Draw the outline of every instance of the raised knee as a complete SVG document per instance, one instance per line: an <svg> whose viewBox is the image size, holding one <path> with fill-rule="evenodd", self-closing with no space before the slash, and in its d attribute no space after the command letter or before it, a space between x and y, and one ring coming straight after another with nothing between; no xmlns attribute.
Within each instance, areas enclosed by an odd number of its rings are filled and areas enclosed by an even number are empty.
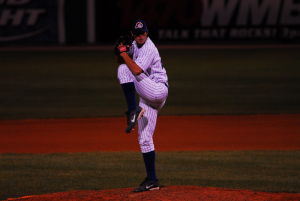
<svg viewBox="0 0 300 201"><path fill-rule="evenodd" d="M120 64L118 67L118 76L119 76L126 73L127 69L128 69L126 65L127 64Z"/></svg>
<svg viewBox="0 0 300 201"><path fill-rule="evenodd" d="M132 75L128 68L126 64L122 64L120 65L119 65L117 73L118 78L120 82L120 84L126 83L128 82L132 82L133 80Z"/></svg>

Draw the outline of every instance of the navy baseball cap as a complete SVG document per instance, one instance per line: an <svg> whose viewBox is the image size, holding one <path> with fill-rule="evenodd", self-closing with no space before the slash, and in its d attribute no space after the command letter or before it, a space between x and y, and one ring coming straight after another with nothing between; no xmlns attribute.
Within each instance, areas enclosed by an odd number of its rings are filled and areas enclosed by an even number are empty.
<svg viewBox="0 0 300 201"><path fill-rule="evenodd" d="M131 28L132 34L136 35L145 34L143 33L148 32L148 29L146 24L144 20L136 20L132 26L132 30Z"/></svg>

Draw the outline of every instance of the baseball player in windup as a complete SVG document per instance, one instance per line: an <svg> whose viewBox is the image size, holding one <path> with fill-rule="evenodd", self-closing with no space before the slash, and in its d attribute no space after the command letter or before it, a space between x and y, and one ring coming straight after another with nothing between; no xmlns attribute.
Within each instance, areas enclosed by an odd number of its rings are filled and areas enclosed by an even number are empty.
<svg viewBox="0 0 300 201"><path fill-rule="evenodd" d="M138 140L143 157L147 175L145 179L133 192L141 192L151 190L156 190L161 189L156 175L155 166L155 149L153 139L153 135L155 130L158 112L164 105L168 95L168 79L165 68L163 67L158 50L148 35L148 29L144 20L136 20L133 24L131 31L133 42L124 41L124 37L119 40L115 48L115 53L120 61L124 62L118 66L118 78L126 99L128 109L126 113L127 119L127 127L125 132L130 133L138 121ZM139 96L139 105L137 105L135 96L136 92Z"/></svg>

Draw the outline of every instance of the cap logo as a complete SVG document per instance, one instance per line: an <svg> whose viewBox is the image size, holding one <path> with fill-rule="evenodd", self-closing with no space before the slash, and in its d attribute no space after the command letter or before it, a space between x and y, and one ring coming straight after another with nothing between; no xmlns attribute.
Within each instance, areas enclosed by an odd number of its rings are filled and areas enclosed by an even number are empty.
<svg viewBox="0 0 300 201"><path fill-rule="evenodd" d="M135 26L135 29L139 29L143 28L143 23L141 22L137 22Z"/></svg>

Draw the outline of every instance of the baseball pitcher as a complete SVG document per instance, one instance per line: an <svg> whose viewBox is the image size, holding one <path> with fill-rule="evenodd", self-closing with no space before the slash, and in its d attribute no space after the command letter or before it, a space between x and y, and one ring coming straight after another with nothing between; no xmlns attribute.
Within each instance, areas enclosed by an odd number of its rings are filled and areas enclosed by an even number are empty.
<svg viewBox="0 0 300 201"><path fill-rule="evenodd" d="M145 179L133 192L141 192L151 190L156 190L160 189L159 181L156 176L155 165L155 149L153 139L153 135L155 130L158 112L164 105L168 95L168 78L165 69L162 64L160 55L156 47L148 35L148 29L144 20L135 20L131 29L131 36L122 37L118 40L114 50L119 63L117 77L124 93L128 108L126 113L127 119L127 127L125 131L126 133L130 133L138 121L138 140L144 161L147 175ZM137 105L135 97L136 93L139 95L139 105Z"/></svg>

